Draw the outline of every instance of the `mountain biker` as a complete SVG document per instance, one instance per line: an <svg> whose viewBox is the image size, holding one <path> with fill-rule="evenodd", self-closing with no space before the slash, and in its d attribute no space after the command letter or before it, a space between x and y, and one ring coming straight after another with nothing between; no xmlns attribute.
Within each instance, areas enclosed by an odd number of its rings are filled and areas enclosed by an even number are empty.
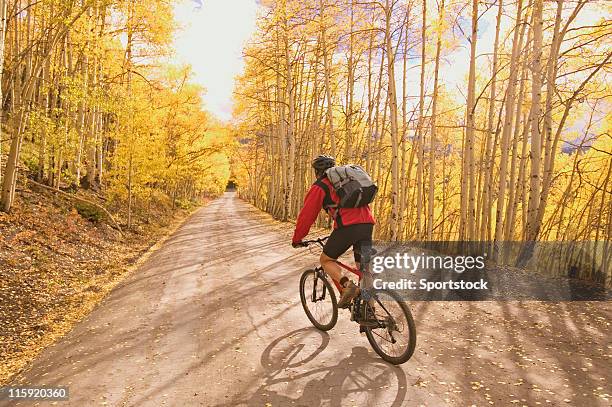
<svg viewBox="0 0 612 407"><path fill-rule="evenodd" d="M298 216L292 240L292 247L299 247L303 238L308 234L321 209L325 209L334 221L334 229L324 247L320 259L321 265L326 273L343 287L338 307L343 308L348 306L354 298L359 295L359 289L348 277L343 276L341 267L335 261L352 246L356 265L359 269L360 254L355 246L358 241L371 240L375 220L369 207L365 206L354 208L340 208L334 207L338 204L339 199L332 184L325 174L325 170L335 166L335 159L328 155L320 155L312 161L312 166L315 172L316 180L312 185L306 195L303 207Z"/></svg>

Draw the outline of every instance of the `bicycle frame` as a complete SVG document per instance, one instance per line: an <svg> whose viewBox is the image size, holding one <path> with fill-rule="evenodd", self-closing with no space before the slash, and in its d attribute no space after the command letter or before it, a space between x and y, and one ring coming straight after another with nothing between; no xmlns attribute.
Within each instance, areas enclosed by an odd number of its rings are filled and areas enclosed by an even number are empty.
<svg viewBox="0 0 612 407"><path fill-rule="evenodd" d="M357 276L358 280L356 284L360 286L361 279L365 270L361 270L343 263L339 260L335 260L336 264L347 271ZM358 321L362 318L361 301L363 301L360 297L356 297L351 314L351 321ZM319 274L320 278L327 278L331 280L339 293L342 293L342 288L339 283L333 279L328 277L321 264L314 269ZM317 240L306 242L307 243L316 243L323 247L323 240L317 238ZM389 312L379 300L375 298L376 302L389 314ZM384 323L379 322L379 327L385 327ZM317 301L313 292L313 302ZM363 288L362 294L369 291ZM370 298L370 294L366 294L366 298ZM364 305L370 300L366 299ZM325 288L322 295L325 296ZM315 283L315 291L316 289L316 281ZM359 264L362 268L363 265Z"/></svg>
<svg viewBox="0 0 612 407"><path fill-rule="evenodd" d="M358 279L358 286L363 274L361 270L343 263L339 260L335 260L336 264L337 264L342 268L351 273L356 275ZM323 242L329 237L326 237L321 239L321 238L304 242L307 245L311 243L315 243L322 247L324 246ZM330 278L334 284L339 293L342 291L340 284L336 281ZM324 272L323 266L318 265L317 269Z"/></svg>
<svg viewBox="0 0 612 407"><path fill-rule="evenodd" d="M337 260L336 261L336 262L339 266L348 271L354 274L358 277L358 285L362 277L362 272L356 268L354 267L349 266ZM341 291L341 287L339 283L332 279L331 279L338 290L339 292Z"/></svg>

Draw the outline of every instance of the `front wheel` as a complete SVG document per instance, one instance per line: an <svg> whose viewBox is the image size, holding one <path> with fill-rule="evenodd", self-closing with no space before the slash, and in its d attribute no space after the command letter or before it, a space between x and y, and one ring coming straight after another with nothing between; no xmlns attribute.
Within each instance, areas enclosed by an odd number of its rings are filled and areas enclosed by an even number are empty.
<svg viewBox="0 0 612 407"><path fill-rule="evenodd" d="M338 314L337 300L333 288L328 280L321 271L311 269L306 271L301 275L300 282L300 295L303 308L308 318L316 328L323 331L327 331L333 328L337 322Z"/></svg>
<svg viewBox="0 0 612 407"><path fill-rule="evenodd" d="M414 352L416 344L416 328L412 315L408 306L396 292L388 290L380 290L376 294L373 304L375 317L380 327L372 328L369 327L365 329L367 338L375 352L388 362L396 365L404 363L409 360Z"/></svg>

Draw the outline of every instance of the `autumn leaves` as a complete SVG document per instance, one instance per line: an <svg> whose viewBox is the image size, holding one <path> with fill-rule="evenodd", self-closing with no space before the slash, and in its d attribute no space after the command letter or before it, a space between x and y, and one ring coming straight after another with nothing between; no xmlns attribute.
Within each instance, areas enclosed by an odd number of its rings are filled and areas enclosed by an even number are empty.
<svg viewBox="0 0 612 407"><path fill-rule="evenodd" d="M241 178L241 194L259 207L284 220L295 217L312 176L307 162L319 153L335 153L339 162L362 164L382 189L373 207L378 219L377 237L389 239L468 240L558 240L603 239L612 233L612 200L609 193L612 165L609 135L609 111L601 103L610 90L603 74L610 66L611 55L603 40L610 26L598 17L606 8L592 2L497 1L493 4L467 0L459 3L408 1L363 2L320 0L303 1L281 0L269 3L259 20L259 31L245 50L247 65L237 87L237 111L241 120L238 127L247 140L235 170ZM464 83L450 83L451 73L464 70ZM609 243L605 245L605 256L612 256Z"/></svg>
<svg viewBox="0 0 612 407"><path fill-rule="evenodd" d="M88 189L105 192L111 205L121 211L129 228L134 210L144 210L153 203L170 201L174 205L181 205L206 193L218 193L223 190L229 176L228 148L231 144L228 131L203 110L201 100L202 89L191 81L190 67L167 65L175 27L171 3L163 1L58 1L2 0L0 5L5 17L0 44L3 48L2 88L4 92L1 147L8 151L6 160L0 167L2 182L2 210L9 211L13 203L19 173L56 189Z"/></svg>

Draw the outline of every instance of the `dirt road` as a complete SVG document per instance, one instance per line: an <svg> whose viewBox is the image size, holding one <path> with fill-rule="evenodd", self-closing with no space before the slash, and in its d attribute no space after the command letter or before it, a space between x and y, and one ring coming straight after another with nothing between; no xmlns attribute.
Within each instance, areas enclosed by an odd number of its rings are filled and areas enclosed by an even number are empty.
<svg viewBox="0 0 612 407"><path fill-rule="evenodd" d="M389 366L372 352L367 341L343 310L337 326L327 334L312 329L299 304L298 279L302 270L316 262L316 256L304 249L294 250L289 245L290 230L271 222L269 217L232 195L228 193L195 213L144 265L119 287L84 321L58 343L45 351L15 382L69 386L70 400L57 405L91 406L95 405L312 406L371 406L559 405L586 406L609 405L610 383L609 355L612 351L609 303L411 303L419 333L417 349L412 359L401 367Z"/></svg>

